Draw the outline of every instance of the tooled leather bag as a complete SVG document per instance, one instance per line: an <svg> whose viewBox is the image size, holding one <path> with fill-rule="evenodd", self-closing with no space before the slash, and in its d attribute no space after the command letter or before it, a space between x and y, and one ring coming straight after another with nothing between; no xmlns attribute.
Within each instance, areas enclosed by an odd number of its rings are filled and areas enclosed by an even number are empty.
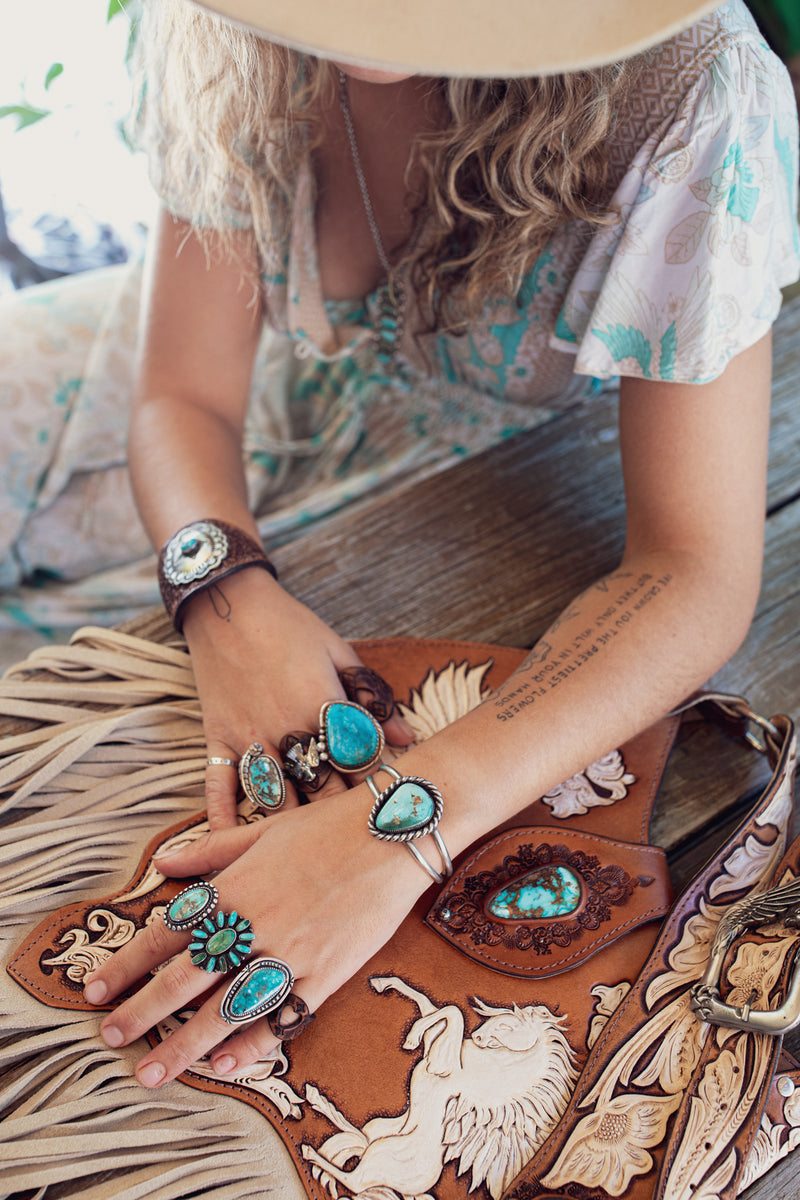
<svg viewBox="0 0 800 1200"><path fill-rule="evenodd" d="M681 717L671 715L548 794L460 858L445 886L430 889L391 940L322 1009L318 1019L272 1061L235 1078L218 1077L204 1064L181 1077L193 1087L237 1096L258 1109L280 1134L309 1197L356 1196L377 1200L407 1197L580 1200L719 1197L728 1200L800 1139L800 1066L781 1050L781 1031L800 1016L800 973L792 974L800 909L800 845L786 852L793 808L794 730L788 717L755 718L739 698L705 695L694 706L769 758L772 778L737 829L674 903L665 852L646 843L656 793ZM523 652L495 646L396 639L356 644L364 661L387 679L420 738L455 718L517 667ZM200 817L167 832L149 846L134 880L116 898L65 907L37 927L9 964L11 976L49 1005L83 1008L79 972L66 973L65 933L84 928L98 910L141 927L182 885L165 881L149 862L156 847L191 839L205 828Z"/></svg>

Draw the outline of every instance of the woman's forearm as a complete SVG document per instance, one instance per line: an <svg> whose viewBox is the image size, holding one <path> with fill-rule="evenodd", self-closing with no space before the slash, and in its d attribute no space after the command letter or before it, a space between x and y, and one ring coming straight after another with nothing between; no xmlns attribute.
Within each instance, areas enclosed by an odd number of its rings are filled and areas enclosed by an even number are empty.
<svg viewBox="0 0 800 1200"><path fill-rule="evenodd" d="M630 738L693 692L730 656L745 633L755 599L746 588L724 591L700 562L667 554L636 555L574 600L538 642L517 671L478 708L404 757L403 770L432 779L448 799L441 828L452 853L458 852L565 779Z"/></svg>
<svg viewBox="0 0 800 1200"><path fill-rule="evenodd" d="M160 547L166 539L184 524L206 516L226 521L255 536L256 526L248 506L242 458L241 435L226 419L208 408L172 397L139 400L135 409L129 431L129 465L134 495L142 520L155 547Z"/></svg>

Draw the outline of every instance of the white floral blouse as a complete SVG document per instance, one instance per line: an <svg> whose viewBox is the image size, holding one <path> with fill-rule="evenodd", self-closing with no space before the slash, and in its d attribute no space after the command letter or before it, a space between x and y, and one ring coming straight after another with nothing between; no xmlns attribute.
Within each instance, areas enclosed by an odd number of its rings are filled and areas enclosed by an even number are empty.
<svg viewBox="0 0 800 1200"><path fill-rule="evenodd" d="M371 295L348 304L325 302L320 287L314 227L315 189L309 164L299 179L291 235L279 269L263 274L268 316L253 375L244 456L251 499L267 546L294 536L312 521L398 478L415 479L537 424L621 375L700 384L719 375L731 358L763 336L779 311L782 289L799 275L797 110L787 71L765 44L742 0L733 0L650 53L607 147L612 193L605 225L572 223L555 236L531 268L517 296L491 302L463 336L441 333L402 338L397 369L387 374L375 352L372 330L378 297ZM126 435L139 283L137 268L54 282L19 295L2 318L9 335L0 351L0 400L7 404L5 459L0 453L0 586L13 589L33 573L45 571L50 584L44 591L6 594L0 614L57 624L82 619L117 619L157 599L154 570L127 480ZM165 203L181 216L182 204L165 180L154 179Z"/></svg>

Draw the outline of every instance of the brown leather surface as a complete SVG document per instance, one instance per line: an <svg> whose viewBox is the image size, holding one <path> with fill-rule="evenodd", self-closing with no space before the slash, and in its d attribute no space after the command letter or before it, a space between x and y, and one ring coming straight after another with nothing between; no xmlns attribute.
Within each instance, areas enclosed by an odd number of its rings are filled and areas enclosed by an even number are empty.
<svg viewBox="0 0 800 1200"><path fill-rule="evenodd" d="M515 828L503 828L489 843L456 859L456 874L440 893L432 886L390 941L324 1005L316 1022L288 1045L268 1082L231 1081L190 1070L182 1077L190 1086L237 1096L260 1111L280 1134L312 1200L367 1191L380 1196L435 1194L437 1200L507 1195L523 1200L551 1194L541 1183L545 1163L555 1159L561 1127L531 1164L530 1157L556 1121L541 1110L548 1077L557 1081L562 1109L579 1070L591 1063L564 1121L565 1137L598 1071L648 1018L645 989L664 967L665 949L643 969L661 928L661 947L678 940L716 876L710 866L662 925L669 885L661 852L646 847L649 815L678 722L669 718L620 749L626 783L611 809L601 803L563 819L535 797ZM543 846L560 847L584 876L612 890L578 929L550 921L545 952L540 938L547 922L519 923L537 931L539 952L524 951L526 929L498 954L492 936L509 934L509 922L493 922L491 937L476 937L442 919L442 911L468 890L474 899L513 860L523 868ZM43 921L22 945L7 969L22 986L53 1007L87 1009L80 984L47 963L58 955L71 929L86 929L90 913L101 908L140 926L184 884L148 879L150 857L175 829L148 845L134 880L118 896L67 906ZM390 683L398 701L413 708L429 687L443 685L468 670L479 672L484 688L501 682L522 659L524 651L461 642L391 639L355 644L363 660ZM657 1179L653 1172L635 1178L625 1200L654 1196ZM394 1144L405 1175L396 1187L386 1173ZM581 1187L552 1194L589 1198L607 1193ZM753 814L738 834L738 846L753 837ZM771 826L759 838L785 839L785 831ZM610 1015L624 990L629 997ZM331 1163L342 1176L334 1185Z"/></svg>

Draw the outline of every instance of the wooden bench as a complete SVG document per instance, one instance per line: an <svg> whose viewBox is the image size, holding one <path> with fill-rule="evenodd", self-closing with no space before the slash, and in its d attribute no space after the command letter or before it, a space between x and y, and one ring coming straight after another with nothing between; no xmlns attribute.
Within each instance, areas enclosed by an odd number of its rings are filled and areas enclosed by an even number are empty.
<svg viewBox="0 0 800 1200"><path fill-rule="evenodd" d="M617 563L623 546L624 512L614 396L604 396L416 485L397 489L335 517L273 554L285 586L346 637L441 637L531 646L571 597ZM713 680L714 686L746 695L758 712L800 715L800 362L800 296L785 305L775 328L774 413L772 422L764 583L756 617L744 646ZM668 848L677 887L702 863L766 777L764 765L701 724L683 733L669 767L655 816L651 840ZM795 1196L798 1163L790 1157L745 1193L748 1200ZM155 611L125 626L125 631L162 641L171 631L163 614ZM795 1034L790 1045L799 1053L800 1038Z"/></svg>

